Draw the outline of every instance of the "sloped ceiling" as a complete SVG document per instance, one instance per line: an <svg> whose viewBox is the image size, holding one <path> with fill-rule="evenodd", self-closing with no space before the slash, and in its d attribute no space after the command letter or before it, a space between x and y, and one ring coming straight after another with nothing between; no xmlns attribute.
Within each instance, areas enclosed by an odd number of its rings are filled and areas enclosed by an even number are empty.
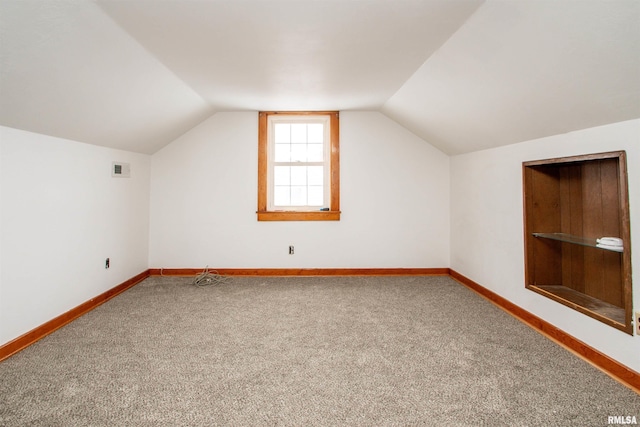
<svg viewBox="0 0 640 427"><path fill-rule="evenodd" d="M162 1L0 0L0 125L132 151L151 154L217 111L256 110L379 110L448 154L462 153L640 117L640 2L635 0L523 1L439 0L166 0Z"/></svg>
<svg viewBox="0 0 640 427"><path fill-rule="evenodd" d="M608 124L640 117L640 1L565 1L488 1L435 53L415 73L384 105L383 112L442 150L450 154L463 153Z"/></svg>
<svg viewBox="0 0 640 427"><path fill-rule="evenodd" d="M11 127L88 143L139 152L152 153L212 114L212 107L163 64L151 55L134 39L120 28L101 10L94 4L86 1L0 1L0 61L0 124Z"/></svg>

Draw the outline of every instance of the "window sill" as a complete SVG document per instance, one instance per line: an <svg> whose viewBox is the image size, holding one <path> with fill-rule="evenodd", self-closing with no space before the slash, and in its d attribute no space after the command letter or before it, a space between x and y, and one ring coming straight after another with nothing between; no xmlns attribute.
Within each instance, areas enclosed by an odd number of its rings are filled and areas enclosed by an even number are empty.
<svg viewBox="0 0 640 427"><path fill-rule="evenodd" d="M261 211L257 212L257 221L339 221L341 213L340 211L314 211L310 212L294 211Z"/></svg>

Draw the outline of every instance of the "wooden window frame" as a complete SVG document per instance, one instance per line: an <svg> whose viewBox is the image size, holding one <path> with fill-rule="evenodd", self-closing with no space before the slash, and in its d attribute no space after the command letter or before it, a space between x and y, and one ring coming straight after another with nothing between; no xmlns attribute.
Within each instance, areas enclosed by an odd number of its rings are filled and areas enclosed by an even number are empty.
<svg viewBox="0 0 640 427"><path fill-rule="evenodd" d="M326 111L316 112L306 111L304 112L259 112L258 149L258 200L257 217L258 221L340 221L340 213L339 138L339 111ZM273 115L304 116L319 116L326 115L330 117L330 203L329 211L268 211L268 157L269 153L268 140L268 118Z"/></svg>

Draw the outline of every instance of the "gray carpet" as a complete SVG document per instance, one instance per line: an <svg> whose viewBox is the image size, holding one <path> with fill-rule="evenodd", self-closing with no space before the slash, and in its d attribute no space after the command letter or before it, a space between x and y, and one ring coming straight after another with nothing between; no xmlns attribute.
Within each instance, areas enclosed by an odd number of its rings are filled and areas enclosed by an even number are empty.
<svg viewBox="0 0 640 427"><path fill-rule="evenodd" d="M205 426L218 425L251 426L269 425L460 426L606 426L609 416L625 415L640 417L640 396L532 330L448 277L246 278L237 277L218 287L197 288L188 284L189 279L157 277L145 281L0 364L0 426Z"/></svg>

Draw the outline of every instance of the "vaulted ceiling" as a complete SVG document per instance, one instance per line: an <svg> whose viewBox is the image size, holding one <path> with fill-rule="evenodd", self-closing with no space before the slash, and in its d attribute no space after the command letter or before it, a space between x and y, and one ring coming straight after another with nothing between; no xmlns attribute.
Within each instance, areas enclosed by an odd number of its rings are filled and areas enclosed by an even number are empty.
<svg viewBox="0 0 640 427"><path fill-rule="evenodd" d="M640 117L640 2L633 0L519 0L98 0L0 0L0 125L136 152L153 153L217 111L296 110L375 110L383 113L448 154L463 153Z"/></svg>

